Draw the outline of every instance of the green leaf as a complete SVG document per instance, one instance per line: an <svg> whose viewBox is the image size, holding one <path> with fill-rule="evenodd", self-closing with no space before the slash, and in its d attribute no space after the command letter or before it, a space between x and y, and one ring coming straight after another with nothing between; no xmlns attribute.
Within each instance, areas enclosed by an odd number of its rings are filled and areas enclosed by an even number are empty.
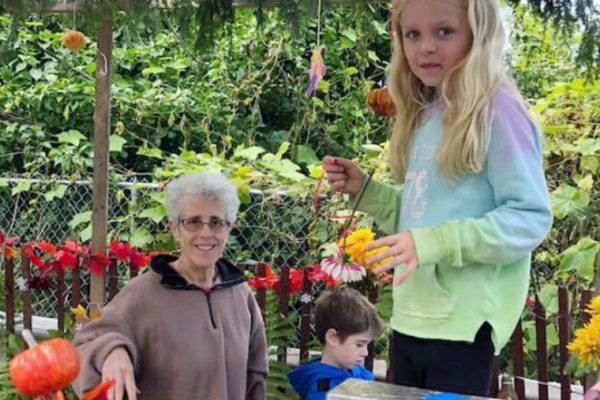
<svg viewBox="0 0 600 400"><path fill-rule="evenodd" d="M374 62L379 62L380 60L376 53L374 51L370 50L369 50L367 54L369 59Z"/></svg>
<svg viewBox="0 0 600 400"><path fill-rule="evenodd" d="M83 223L88 222L90 222L92 217L92 211L86 211L78 214L73 217L69 223L69 225L72 229L76 229L76 227Z"/></svg>
<svg viewBox="0 0 600 400"><path fill-rule="evenodd" d="M79 232L79 237L82 242L86 242L90 240L92 236L92 225L90 222L83 230Z"/></svg>
<svg viewBox="0 0 600 400"><path fill-rule="evenodd" d="M560 263L557 275L563 279L569 277L574 269L583 278L588 282L592 282L594 275L594 267L596 255L597 255L600 248L600 244L589 237L583 237L574 245L565 250L562 254Z"/></svg>
<svg viewBox="0 0 600 400"><path fill-rule="evenodd" d="M600 139L592 138L584 138L586 139L581 139L576 142L578 147L579 152L583 155L594 155L600 152Z"/></svg>
<svg viewBox="0 0 600 400"><path fill-rule="evenodd" d="M287 151L289 149L290 145L290 143L286 141L282 142L279 148L277 154L276 152L276 157L280 159Z"/></svg>
<svg viewBox="0 0 600 400"><path fill-rule="evenodd" d="M138 228L131 234L129 242L132 246L138 248L144 248L148 244L152 242L153 238L147 230L143 228Z"/></svg>
<svg viewBox="0 0 600 400"><path fill-rule="evenodd" d="M117 135L112 135L111 134L109 143L110 143L109 147L109 151L112 152L121 152L125 143L128 141L121 136Z"/></svg>
<svg viewBox="0 0 600 400"><path fill-rule="evenodd" d="M13 188L11 193L13 196L17 194L22 192L29 191L31 187L31 181L29 180L25 180L20 182Z"/></svg>
<svg viewBox="0 0 600 400"><path fill-rule="evenodd" d="M155 207L151 208L144 209L140 214L139 217L141 218L145 218L150 219L156 223L160 223L165 217L166 215L166 211L164 206L160 205Z"/></svg>
<svg viewBox="0 0 600 400"><path fill-rule="evenodd" d="M37 81L38 80L42 77L43 73L41 70L37 69L34 68L29 71L30 76L35 80Z"/></svg>
<svg viewBox="0 0 600 400"><path fill-rule="evenodd" d="M189 62L186 61L181 59L178 59L166 65L168 67L166 68L171 68L179 71L187 68L190 66Z"/></svg>
<svg viewBox="0 0 600 400"><path fill-rule="evenodd" d="M558 293L557 288L554 284L546 283L540 290L538 294L540 301L547 313L554 314L558 313Z"/></svg>
<svg viewBox="0 0 600 400"><path fill-rule="evenodd" d="M581 214L589 204L589 195L583 191L564 183L557 189L551 193L552 210L555 217L561 219L567 216Z"/></svg>
<svg viewBox="0 0 600 400"><path fill-rule="evenodd" d="M364 151L366 155L370 157L374 157L380 154L384 151L380 146L373 144L364 144L360 146Z"/></svg>
<svg viewBox="0 0 600 400"><path fill-rule="evenodd" d="M587 155L588 156L583 156L581 160L581 168L584 170L590 171L593 173L599 173L596 171L600 171L600 157Z"/></svg>
<svg viewBox="0 0 600 400"><path fill-rule="evenodd" d="M75 146L79 146L81 140L85 140L87 138L86 137L76 130L68 130L70 131L63 132L57 135L57 136L59 143L66 143L71 144Z"/></svg>
<svg viewBox="0 0 600 400"><path fill-rule="evenodd" d="M153 148L139 147L138 150L137 154L140 155L152 158L163 159L163 155L161 150L158 148Z"/></svg>
<svg viewBox="0 0 600 400"><path fill-rule="evenodd" d="M323 173L323 168L321 163L318 164L308 165L309 175L310 177L316 180L320 178Z"/></svg>
<svg viewBox="0 0 600 400"><path fill-rule="evenodd" d="M70 118L70 106L71 105L67 104L64 109L63 112L63 117L67 122Z"/></svg>
<svg viewBox="0 0 600 400"><path fill-rule="evenodd" d="M58 184L55 189L49 191L44 194L45 199L48 203L55 199L60 198L58 199L63 198L65 194L68 187L69 186L62 184Z"/></svg>
<svg viewBox="0 0 600 400"><path fill-rule="evenodd" d="M329 91L330 86L329 82L325 79L321 79L323 80L320 80L317 86L317 90L323 93L328 93Z"/></svg>
<svg viewBox="0 0 600 400"><path fill-rule="evenodd" d="M357 68L353 67L348 67L344 69L344 74L348 76L352 76L358 74L359 72L359 70Z"/></svg>
<svg viewBox="0 0 600 400"><path fill-rule="evenodd" d="M236 148L233 157L236 158L242 158L246 159L250 161L255 161L259 155L266 151L262 147L254 146L246 148L240 146Z"/></svg>
<svg viewBox="0 0 600 400"><path fill-rule="evenodd" d="M346 28L348 29L344 29L341 33L341 35L353 43L355 43L357 39L357 32L350 28Z"/></svg>
<svg viewBox="0 0 600 400"><path fill-rule="evenodd" d="M152 74L160 74L165 72L166 71L165 69L161 67L153 66L154 67L149 67L142 70L142 75L145 76Z"/></svg>
<svg viewBox="0 0 600 400"><path fill-rule="evenodd" d="M9 183L8 185L8 180L5 178L0 178L0 188L3 188L8 187Z"/></svg>
<svg viewBox="0 0 600 400"><path fill-rule="evenodd" d="M320 160L318 159L314 150L307 146L303 145L299 145L297 151L297 155L296 159L297 163L303 163L309 165L320 163Z"/></svg>

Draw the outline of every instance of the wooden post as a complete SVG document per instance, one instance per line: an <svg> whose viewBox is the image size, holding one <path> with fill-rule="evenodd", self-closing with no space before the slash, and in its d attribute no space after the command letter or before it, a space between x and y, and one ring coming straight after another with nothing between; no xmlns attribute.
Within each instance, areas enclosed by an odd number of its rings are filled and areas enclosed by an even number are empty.
<svg viewBox="0 0 600 400"><path fill-rule="evenodd" d="M91 249L92 253L105 253L108 228L108 154L110 130L111 94L112 33L113 22L110 10L106 10L101 17L97 39L96 74L96 83L94 121L94 156L93 189L92 232ZM90 309L103 306L104 301L104 278L92 274L90 289Z"/></svg>

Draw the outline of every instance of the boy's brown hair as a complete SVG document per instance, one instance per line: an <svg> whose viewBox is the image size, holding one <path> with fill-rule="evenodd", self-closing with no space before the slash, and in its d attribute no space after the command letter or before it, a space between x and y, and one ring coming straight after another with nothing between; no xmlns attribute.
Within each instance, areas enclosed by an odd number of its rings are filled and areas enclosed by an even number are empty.
<svg viewBox="0 0 600 400"><path fill-rule="evenodd" d="M378 337L383 328L383 323L379 318L373 305L362 295L357 290L349 288L336 288L327 291L320 295L316 302L314 317L316 333L319 341L322 345L325 344L325 338L326 334L329 329L335 329L342 343L350 336L367 331L371 332L373 338Z"/></svg>

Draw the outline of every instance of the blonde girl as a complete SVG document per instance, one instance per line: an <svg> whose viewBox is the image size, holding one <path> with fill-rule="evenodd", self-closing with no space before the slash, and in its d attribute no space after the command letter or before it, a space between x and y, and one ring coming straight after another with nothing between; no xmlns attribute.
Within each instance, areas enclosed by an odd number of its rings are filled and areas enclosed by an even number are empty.
<svg viewBox="0 0 600 400"><path fill-rule="evenodd" d="M361 170L350 160L328 156L322 162L333 190L349 194L353 203L364 192L359 208L373 216L381 229L390 235L373 242L371 249L387 246L386 250L366 262L375 263L390 258L378 271L394 270L391 362L396 384L475 395L487 395L493 358L508 341L522 310L528 290L531 253L543 240L550 228L552 220L542 162L541 137L512 81L507 76L504 65L506 36L498 0L398 0L393 13L394 45L389 82L397 113L391 138L390 155L391 170L401 185L396 187L374 181L368 182Z"/></svg>

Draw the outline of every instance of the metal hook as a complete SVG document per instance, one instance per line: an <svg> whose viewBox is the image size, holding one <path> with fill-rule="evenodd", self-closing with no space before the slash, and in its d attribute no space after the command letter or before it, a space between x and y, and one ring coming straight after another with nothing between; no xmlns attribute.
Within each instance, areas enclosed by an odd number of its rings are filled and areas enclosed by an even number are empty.
<svg viewBox="0 0 600 400"><path fill-rule="evenodd" d="M108 61L106 55L102 52L100 52L100 55L103 57L104 61L104 71L101 71L101 73L104 77L105 76L108 74Z"/></svg>

